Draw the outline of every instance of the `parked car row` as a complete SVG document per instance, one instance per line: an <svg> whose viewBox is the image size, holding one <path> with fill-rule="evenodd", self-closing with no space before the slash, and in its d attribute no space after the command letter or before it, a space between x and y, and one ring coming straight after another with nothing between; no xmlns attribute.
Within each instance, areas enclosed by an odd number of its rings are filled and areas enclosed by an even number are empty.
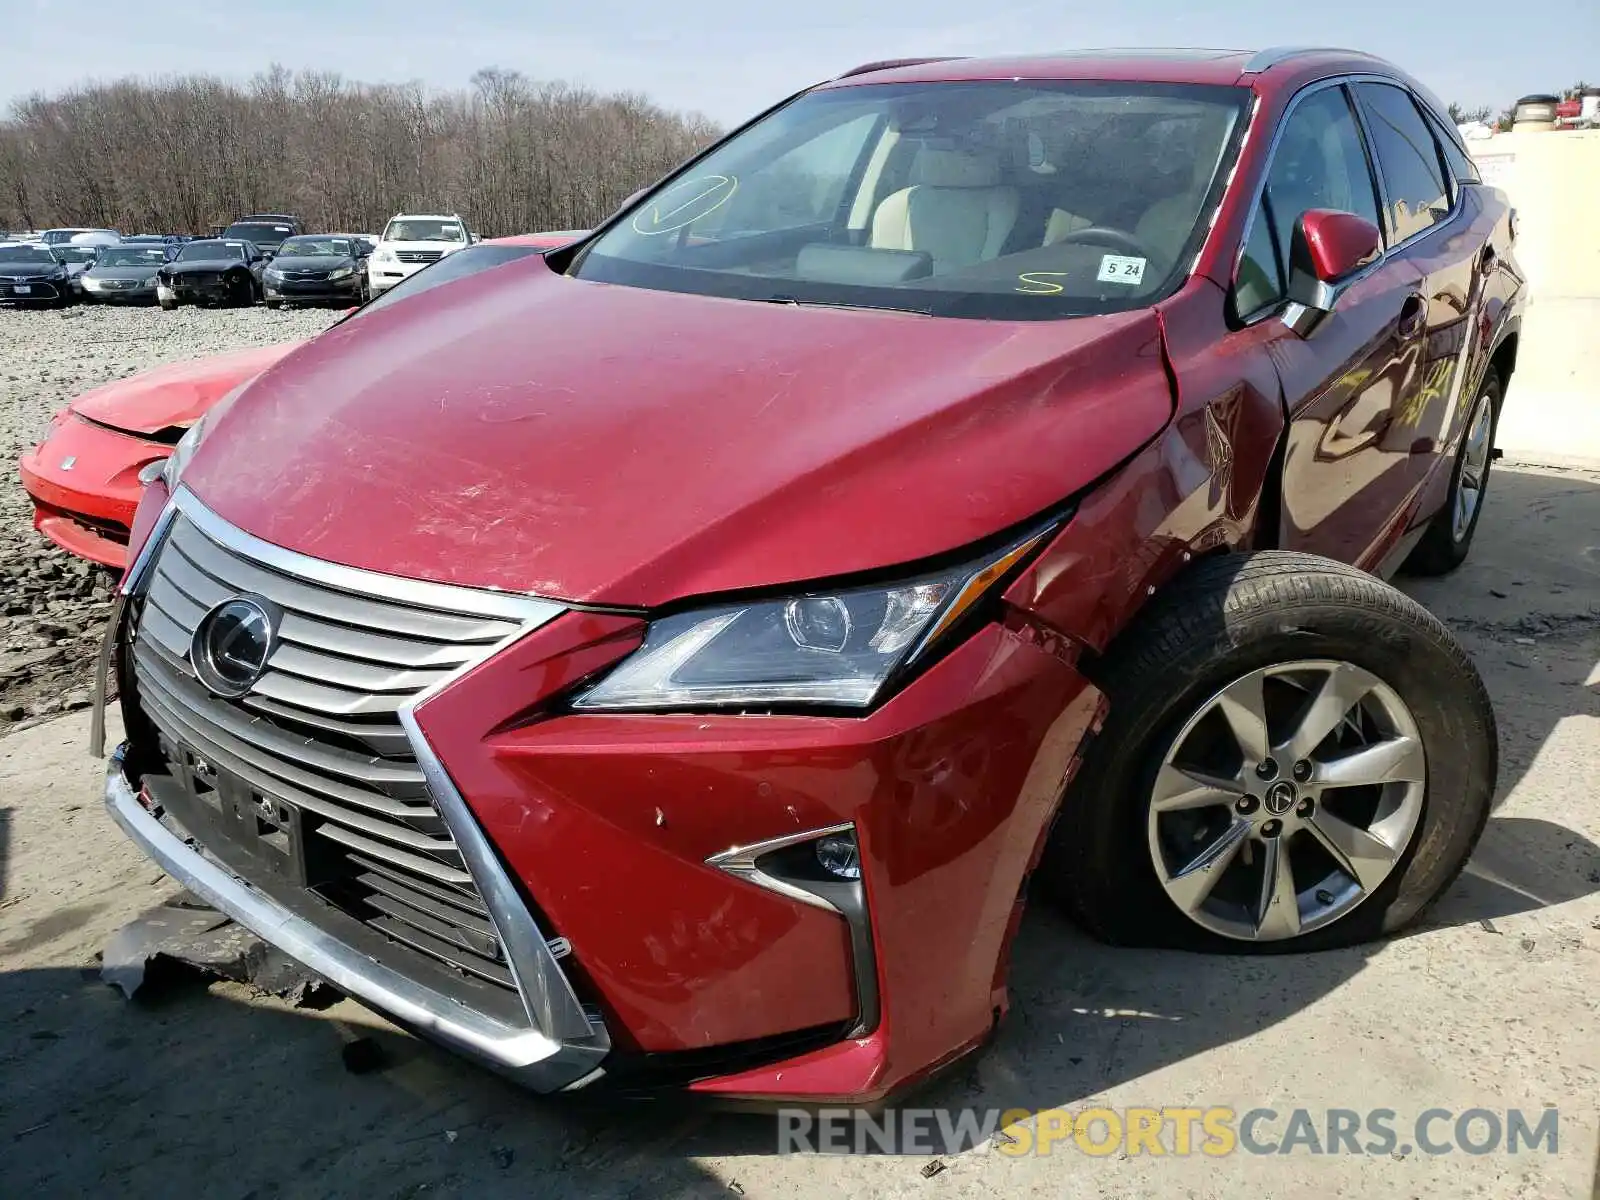
<svg viewBox="0 0 1600 1200"><path fill-rule="evenodd" d="M15 263L14 286L0 286L0 300L27 305L65 305L75 301L155 303L167 311L189 303L245 306L263 302L270 308L307 303L362 303L479 239L459 214L395 214L379 235L359 233L307 233L298 217L282 213L255 213L216 230L216 236L201 239L175 235L120 235L114 230L53 228L26 242L0 243L0 264Z"/></svg>

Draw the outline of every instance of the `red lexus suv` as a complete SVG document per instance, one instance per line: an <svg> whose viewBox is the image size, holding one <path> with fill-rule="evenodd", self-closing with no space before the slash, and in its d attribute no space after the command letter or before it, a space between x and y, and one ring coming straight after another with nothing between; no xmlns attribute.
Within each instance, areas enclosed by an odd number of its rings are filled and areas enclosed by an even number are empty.
<svg viewBox="0 0 1600 1200"><path fill-rule="evenodd" d="M540 1090L677 1086L738 1101L879 1103L984 1044L1007 1007L1007 952L1028 894L1048 896L1104 940L1223 953L1300 951L1368 940L1411 923L1460 871L1486 820L1498 772L1494 716L1475 670L1442 625L1381 580L1398 567L1443 573L1467 555L1490 477L1495 421L1516 358L1522 290L1506 198L1483 184L1439 103L1391 64L1353 52L1121 52L875 63L789 98L666 177L581 240L336 327L235 388L184 438L142 500L105 656L126 729L106 777L111 813L171 875L356 998Z"/></svg>

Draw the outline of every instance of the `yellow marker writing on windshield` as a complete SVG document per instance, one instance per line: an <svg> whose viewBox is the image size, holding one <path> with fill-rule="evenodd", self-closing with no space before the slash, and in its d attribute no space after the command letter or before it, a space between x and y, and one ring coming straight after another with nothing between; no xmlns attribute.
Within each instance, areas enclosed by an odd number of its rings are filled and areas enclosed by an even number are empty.
<svg viewBox="0 0 1600 1200"><path fill-rule="evenodd" d="M646 236L674 232L705 217L726 203L737 189L738 182L735 176L711 175L698 180L687 181L667 190L662 196L669 197L681 189L709 183L689 199L663 214L657 201L648 211L650 227L645 227L642 221L646 214L643 210L635 216L632 225L635 231ZM701 205L714 195L716 200L708 206L685 217L682 214Z"/></svg>
<svg viewBox="0 0 1600 1200"><path fill-rule="evenodd" d="M1047 276L1064 277L1070 273L1055 271L1051 272L1039 271L1019 274L1018 279L1022 285L1015 289L1018 293L1029 295L1060 295L1064 290L1062 285L1051 281Z"/></svg>

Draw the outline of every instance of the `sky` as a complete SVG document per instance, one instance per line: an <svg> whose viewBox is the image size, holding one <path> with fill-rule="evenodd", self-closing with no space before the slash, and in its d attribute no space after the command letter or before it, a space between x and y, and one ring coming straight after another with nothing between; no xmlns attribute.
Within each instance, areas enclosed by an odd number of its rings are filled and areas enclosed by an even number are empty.
<svg viewBox="0 0 1600 1200"><path fill-rule="evenodd" d="M1382 55L1411 72L1445 101L1504 109L1525 93L1560 90L1582 79L1600 84L1600 1L1572 0L1531 20L1503 0L1453 0L1449 3L1343 0L1328 4L1297 4L1289 0L826 0L524 0L139 0L0 0L0 108L28 93L56 91L88 80L197 71L243 79L275 62L292 69L330 69L366 83L418 80L435 87L463 87L478 68L495 66L608 91L639 91L668 108L699 111L725 124L740 121L792 92L868 60L912 55L1026 53L1099 46L1198 46L1255 49L1266 45L1311 44L1346 46Z"/></svg>

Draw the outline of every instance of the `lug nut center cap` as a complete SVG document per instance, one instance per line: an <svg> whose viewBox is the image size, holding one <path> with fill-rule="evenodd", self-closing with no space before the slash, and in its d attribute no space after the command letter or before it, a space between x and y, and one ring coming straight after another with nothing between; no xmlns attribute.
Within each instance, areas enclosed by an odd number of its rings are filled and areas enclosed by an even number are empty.
<svg viewBox="0 0 1600 1200"><path fill-rule="evenodd" d="M1267 790L1263 800L1263 805L1267 812L1276 817L1280 817L1291 811L1299 800L1297 790L1293 784L1287 781L1279 781Z"/></svg>

